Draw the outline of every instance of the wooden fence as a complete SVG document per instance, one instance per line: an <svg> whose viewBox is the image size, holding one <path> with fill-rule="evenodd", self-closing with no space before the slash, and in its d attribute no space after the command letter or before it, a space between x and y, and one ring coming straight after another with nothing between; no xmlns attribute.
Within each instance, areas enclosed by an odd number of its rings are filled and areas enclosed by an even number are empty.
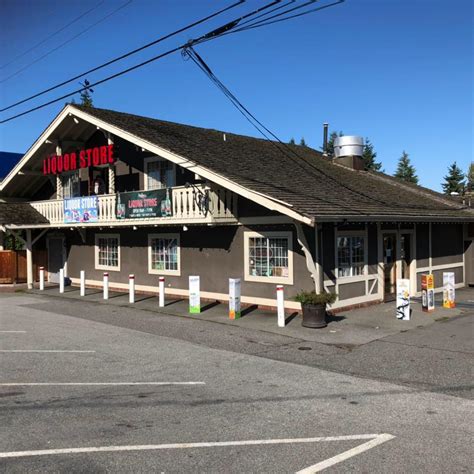
<svg viewBox="0 0 474 474"><path fill-rule="evenodd" d="M10 250L3 251L0 251L0 284L4 284L23 283L27 281L26 250L20 250L16 251ZM33 250L33 274L36 281L39 281L39 267L42 266L46 269L47 265L47 254L46 250Z"/></svg>

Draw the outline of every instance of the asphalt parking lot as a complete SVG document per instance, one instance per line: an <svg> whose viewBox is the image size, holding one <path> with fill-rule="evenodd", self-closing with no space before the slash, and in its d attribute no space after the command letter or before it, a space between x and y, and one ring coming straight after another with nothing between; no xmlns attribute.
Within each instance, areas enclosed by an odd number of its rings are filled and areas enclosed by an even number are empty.
<svg viewBox="0 0 474 474"><path fill-rule="evenodd" d="M87 303L65 306L64 300L19 293L0 296L0 349L1 369L0 392L0 468L5 472L316 472L326 469L330 472L469 472L472 459L470 451L472 402L468 399L363 377L353 376L300 363L265 358L264 352L291 347L282 336L273 335L252 354L230 350L206 342L212 338L204 322L179 320L182 325L191 324L196 338L191 341L172 334L165 317L160 321L161 330L148 332L143 324L144 315L135 310ZM225 327L229 338L240 339L243 329ZM317 353L324 357L338 356L337 348L326 348ZM114 323L114 317L129 319L130 327ZM96 311L103 321L93 321Z"/></svg>

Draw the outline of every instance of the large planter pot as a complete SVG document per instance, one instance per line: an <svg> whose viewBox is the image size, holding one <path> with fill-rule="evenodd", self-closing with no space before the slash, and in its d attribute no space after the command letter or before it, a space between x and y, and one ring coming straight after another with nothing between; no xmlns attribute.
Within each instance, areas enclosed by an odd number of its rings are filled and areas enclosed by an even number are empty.
<svg viewBox="0 0 474 474"><path fill-rule="evenodd" d="M302 325L303 327L316 328L323 328L327 326L326 319L326 304L302 304L302 312L303 316Z"/></svg>

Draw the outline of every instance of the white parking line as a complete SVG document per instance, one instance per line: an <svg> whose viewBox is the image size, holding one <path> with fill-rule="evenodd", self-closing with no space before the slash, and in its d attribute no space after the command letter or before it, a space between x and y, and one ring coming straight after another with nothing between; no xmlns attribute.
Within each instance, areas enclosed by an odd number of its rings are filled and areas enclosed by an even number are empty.
<svg viewBox="0 0 474 474"><path fill-rule="evenodd" d="M92 453L157 450L201 448L238 446L272 445L285 444L310 443L331 441L372 440L357 447L344 452L334 457L309 467L299 472L306 474L319 472L324 469L370 449L393 438L391 434L363 434L359 435L355 435L328 437L302 438L276 439L250 440L236 441L189 443L146 445L114 446L71 448L6 452L0 453L0 458L20 458L24 457L58 455L71 454Z"/></svg>
<svg viewBox="0 0 474 474"><path fill-rule="evenodd" d="M26 333L26 331L18 330L0 330L0 333Z"/></svg>
<svg viewBox="0 0 474 474"><path fill-rule="evenodd" d="M16 386L130 386L145 385L160 386L183 385L205 385L205 382L185 381L187 382L86 382L74 383L68 382L64 383L60 382L34 383L0 383L0 386L7 386L11 387Z"/></svg>
<svg viewBox="0 0 474 474"><path fill-rule="evenodd" d="M330 458L299 471L295 474L311 474L319 472L327 468L357 455L365 451L367 451L394 438L394 436L389 434L381 434L375 436L377 437L369 441Z"/></svg>
<svg viewBox="0 0 474 474"><path fill-rule="evenodd" d="M97 351L93 350L38 350L34 349L36 350L0 350L0 352L5 353L94 353Z"/></svg>

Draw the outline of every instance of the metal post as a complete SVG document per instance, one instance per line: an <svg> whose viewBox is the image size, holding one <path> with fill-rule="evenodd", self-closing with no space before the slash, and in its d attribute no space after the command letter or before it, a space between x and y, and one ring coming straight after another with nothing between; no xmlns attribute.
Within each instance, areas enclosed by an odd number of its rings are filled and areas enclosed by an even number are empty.
<svg viewBox="0 0 474 474"><path fill-rule="evenodd" d="M135 302L135 276L132 274L130 274L129 277L129 303L132 304Z"/></svg>
<svg viewBox="0 0 474 474"><path fill-rule="evenodd" d="M32 246L32 234L31 229L26 229L26 247L27 269L27 285L28 289L33 289L34 276L33 275L33 269Z"/></svg>
<svg viewBox="0 0 474 474"><path fill-rule="evenodd" d="M283 285L278 285L276 286L277 296L277 309L278 323L278 327L285 327L285 320L284 299L284 289Z"/></svg>
<svg viewBox="0 0 474 474"><path fill-rule="evenodd" d="M159 307L164 307L165 305L165 288L164 290L165 278L163 277L159 277Z"/></svg>
<svg viewBox="0 0 474 474"><path fill-rule="evenodd" d="M40 281L39 286L39 288L42 292L44 289L44 267L40 267L39 272Z"/></svg>
<svg viewBox="0 0 474 474"><path fill-rule="evenodd" d="M62 267L59 272L59 293L64 293L64 270Z"/></svg>
<svg viewBox="0 0 474 474"><path fill-rule="evenodd" d="M86 271L82 270L80 272L80 296L85 296L85 272Z"/></svg>
<svg viewBox="0 0 474 474"><path fill-rule="evenodd" d="M103 278L103 298L104 300L108 300L109 298L109 273L105 272L104 271Z"/></svg>

